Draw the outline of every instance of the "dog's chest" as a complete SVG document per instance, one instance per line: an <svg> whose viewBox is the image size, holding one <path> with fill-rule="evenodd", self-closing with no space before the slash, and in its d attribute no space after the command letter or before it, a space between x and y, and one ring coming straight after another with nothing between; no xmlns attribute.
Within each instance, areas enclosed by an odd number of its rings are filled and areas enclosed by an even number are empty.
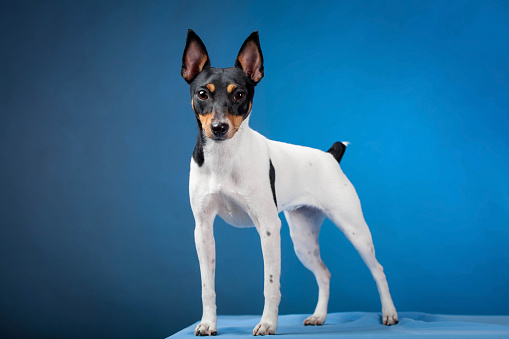
<svg viewBox="0 0 509 339"><path fill-rule="evenodd" d="M213 195L213 199L216 201L218 210L218 215L226 222L234 226L241 227L252 226L253 224L251 219L247 211L248 206L241 186L241 178L236 173L232 173L227 176L211 176L210 180L208 184L209 194Z"/></svg>
<svg viewBox="0 0 509 339"><path fill-rule="evenodd" d="M205 180L207 183L208 192L211 194L215 194L222 195L222 194L231 195L235 194L238 190L239 186L239 177L236 171L225 171L212 171L207 175Z"/></svg>
<svg viewBox="0 0 509 339"><path fill-rule="evenodd" d="M219 216L231 225L244 227L253 225L250 217L253 199L257 199L260 189L264 187L270 187L269 181L269 159L263 139L249 129L238 132L235 139L224 141L220 143L207 143L204 148L205 160L202 167L192 163L190 183L192 196L197 197L196 201L211 201Z"/></svg>

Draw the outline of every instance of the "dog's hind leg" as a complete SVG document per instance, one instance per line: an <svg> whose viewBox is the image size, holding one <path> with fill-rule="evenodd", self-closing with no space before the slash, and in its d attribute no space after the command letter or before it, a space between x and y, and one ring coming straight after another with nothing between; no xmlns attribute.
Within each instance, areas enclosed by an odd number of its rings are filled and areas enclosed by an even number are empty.
<svg viewBox="0 0 509 339"><path fill-rule="evenodd" d="M318 237L320 228L325 216L320 210L310 207L305 206L291 211L285 211L284 213L290 228L290 233L294 246L295 251L297 256L304 266L310 270L315 276L319 289L319 295L317 304L313 315L304 320L304 325L322 325L326 320L329 295L330 278L331 276L329 271L321 259L318 241Z"/></svg>
<svg viewBox="0 0 509 339"><path fill-rule="evenodd" d="M382 321L384 325L393 325L398 323L398 316L390 294L388 284L382 267L377 260L375 256L375 251L370 231L364 219L359 200L352 185L347 183L345 187L344 193L335 199L330 199L327 211L327 217L343 232L346 237L353 245L370 271L375 281L381 300L383 317Z"/></svg>

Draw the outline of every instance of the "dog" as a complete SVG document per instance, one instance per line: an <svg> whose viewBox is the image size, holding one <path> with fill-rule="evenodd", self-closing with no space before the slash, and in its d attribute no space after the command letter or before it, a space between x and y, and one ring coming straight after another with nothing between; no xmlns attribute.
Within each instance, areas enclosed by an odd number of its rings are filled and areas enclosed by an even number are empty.
<svg viewBox="0 0 509 339"><path fill-rule="evenodd" d="M353 186L341 170L339 164L347 144L337 142L326 152L315 149L269 140L248 126L256 86L264 76L263 58L257 30L243 42L233 68L212 68L204 43L193 30L188 31L182 62L181 75L190 86L191 105L195 115L199 131L191 162L189 188L191 206L195 221L195 242L201 272L203 315L194 335L217 335L215 280L215 242L213 234L213 222L217 215L235 227L255 227L260 236L264 265L264 309L260 321L253 330L253 335L275 334L278 322L278 309L281 297L280 290L281 257L280 248L280 235L281 221L278 214L283 211L288 224L295 251L301 262L315 275L319 290L318 301L313 315L304 320L304 325L322 325L326 319L329 295L330 273L320 257L318 237L322 222L327 217L342 231L358 252L372 274L381 297L383 325L394 325L399 321L382 267L377 261L371 235L363 216L359 199Z"/></svg>

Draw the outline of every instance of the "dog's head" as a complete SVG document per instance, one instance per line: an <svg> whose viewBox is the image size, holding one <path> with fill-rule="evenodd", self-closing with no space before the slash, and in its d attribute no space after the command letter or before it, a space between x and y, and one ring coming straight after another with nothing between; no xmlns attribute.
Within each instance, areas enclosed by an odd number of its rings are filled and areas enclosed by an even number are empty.
<svg viewBox="0 0 509 339"><path fill-rule="evenodd" d="M197 118L198 125L207 138L219 141L232 138L239 129L242 123L249 115L251 110L255 87L263 77L263 58L260 46L258 32L253 32L244 42L235 61L235 66L228 68L216 68L210 67L210 61L204 44L195 32L189 29L182 61L182 77L190 84L191 104Z"/></svg>

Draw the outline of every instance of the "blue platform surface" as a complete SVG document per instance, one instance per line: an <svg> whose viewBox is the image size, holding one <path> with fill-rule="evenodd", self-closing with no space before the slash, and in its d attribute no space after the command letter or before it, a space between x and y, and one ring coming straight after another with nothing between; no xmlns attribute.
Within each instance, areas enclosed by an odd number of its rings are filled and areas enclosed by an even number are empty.
<svg viewBox="0 0 509 339"><path fill-rule="evenodd" d="M359 312L329 313L324 326L303 326L302 322L309 315L280 315L277 332L277 336L283 336L287 338L351 338L364 337L391 338L395 337L402 338L409 337L432 338L461 338L465 337L474 338L509 338L509 316L482 316L460 315L439 315L414 312L399 312L399 324L392 326L385 326L381 324L381 317L380 313ZM234 338L252 336L252 330L259 320L261 316L218 316L218 336ZM194 338L196 323L167 338Z"/></svg>

